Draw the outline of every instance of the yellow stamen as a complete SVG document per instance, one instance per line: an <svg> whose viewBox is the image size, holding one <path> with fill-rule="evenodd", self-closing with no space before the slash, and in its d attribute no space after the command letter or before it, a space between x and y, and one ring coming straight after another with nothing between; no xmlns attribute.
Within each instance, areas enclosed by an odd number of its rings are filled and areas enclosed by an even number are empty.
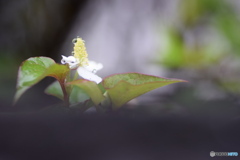
<svg viewBox="0 0 240 160"><path fill-rule="evenodd" d="M73 38L74 47L73 56L79 61L79 65L81 66L86 65L88 65L88 54L87 54L85 45L84 40L81 39L83 38L78 38L78 37L74 39Z"/></svg>

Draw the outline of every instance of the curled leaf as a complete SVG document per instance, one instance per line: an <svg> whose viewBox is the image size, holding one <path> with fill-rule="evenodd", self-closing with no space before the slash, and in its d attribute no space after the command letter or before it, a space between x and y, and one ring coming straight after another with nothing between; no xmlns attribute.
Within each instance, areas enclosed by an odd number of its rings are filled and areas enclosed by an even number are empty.
<svg viewBox="0 0 240 160"><path fill-rule="evenodd" d="M17 101L25 91L34 85L47 76L50 76L56 78L60 83L64 83L64 81L66 77L70 70L67 65L61 65L56 63L53 59L46 57L32 57L23 62L19 68L18 74L17 85L17 91L16 91L14 99L14 103L18 102Z"/></svg>

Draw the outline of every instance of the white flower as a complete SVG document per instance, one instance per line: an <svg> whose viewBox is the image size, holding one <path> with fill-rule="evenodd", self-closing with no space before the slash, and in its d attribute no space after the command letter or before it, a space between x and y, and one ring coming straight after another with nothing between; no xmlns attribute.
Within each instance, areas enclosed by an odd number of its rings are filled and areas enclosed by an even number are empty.
<svg viewBox="0 0 240 160"><path fill-rule="evenodd" d="M78 37L74 39L73 40L74 47L73 56L69 56L67 57L62 55L62 58L61 63L64 64L69 64L69 68L72 69L77 69L78 75L85 79L99 83L102 81L102 78L96 75L95 73L99 70L103 68L103 66L101 63L97 63L93 61L88 61L88 54L87 54L84 41L80 38Z"/></svg>
<svg viewBox="0 0 240 160"><path fill-rule="evenodd" d="M70 69L74 69L77 68L78 75L85 79L96 82L97 84L101 82L102 80L103 79L95 74L95 73L99 70L103 68L103 65L101 63L97 63L93 61L89 61L88 64L89 65L85 65L79 66L79 63L77 59L73 56L69 56L67 57L62 55L62 58L61 63L64 64L69 64Z"/></svg>

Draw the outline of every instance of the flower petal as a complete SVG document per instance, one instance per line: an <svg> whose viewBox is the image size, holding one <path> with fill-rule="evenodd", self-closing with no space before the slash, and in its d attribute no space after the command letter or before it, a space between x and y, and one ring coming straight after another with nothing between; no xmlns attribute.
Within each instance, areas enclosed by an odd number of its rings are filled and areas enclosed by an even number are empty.
<svg viewBox="0 0 240 160"><path fill-rule="evenodd" d="M97 70L97 71L102 69L103 67L104 66L100 63L98 63L94 61L89 61L89 66L90 66L96 70Z"/></svg>
<svg viewBox="0 0 240 160"><path fill-rule="evenodd" d="M84 67L78 67L77 71L79 75L80 76L85 79L96 82L97 84L101 82L102 80L102 78L98 76Z"/></svg>
<svg viewBox="0 0 240 160"><path fill-rule="evenodd" d="M103 68L103 65L101 63L97 63L93 61L89 61L89 65L82 66L84 67L84 68L91 72L95 73L99 70Z"/></svg>
<svg viewBox="0 0 240 160"><path fill-rule="evenodd" d="M62 55L62 58L61 63L63 64L67 64L65 63L69 64L69 68L72 69L76 68L77 66L78 68L79 63L76 58L72 56L68 56L68 57Z"/></svg>
<svg viewBox="0 0 240 160"><path fill-rule="evenodd" d="M68 58L67 57L62 55L62 59L61 62L62 64L66 64L66 62Z"/></svg>

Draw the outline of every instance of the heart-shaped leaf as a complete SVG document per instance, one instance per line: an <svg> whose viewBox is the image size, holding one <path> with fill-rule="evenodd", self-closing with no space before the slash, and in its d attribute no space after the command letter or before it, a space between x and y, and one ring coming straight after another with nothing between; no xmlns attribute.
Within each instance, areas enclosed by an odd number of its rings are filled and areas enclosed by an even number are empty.
<svg viewBox="0 0 240 160"><path fill-rule="evenodd" d="M98 86L95 82L82 79L80 79L67 83L69 85L74 85L81 88L82 89L86 92L96 106L101 102L104 98L103 94Z"/></svg>
<svg viewBox="0 0 240 160"><path fill-rule="evenodd" d="M186 82L186 81L178 79L172 79L148 75L137 73L125 73L123 74L118 74L107 77L104 79L102 84L107 91L109 96L110 96L114 109L118 108L130 100L150 91L163 86L173 83L182 82Z"/></svg>
<svg viewBox="0 0 240 160"><path fill-rule="evenodd" d="M18 73L17 86L17 90L14 99L14 103L18 102L17 101L24 92L32 86L34 85L47 76L50 76L56 78L60 83L64 83L64 81L66 77L70 70L68 66L64 65L57 64L53 59L46 57L32 57L23 62L20 67Z"/></svg>

